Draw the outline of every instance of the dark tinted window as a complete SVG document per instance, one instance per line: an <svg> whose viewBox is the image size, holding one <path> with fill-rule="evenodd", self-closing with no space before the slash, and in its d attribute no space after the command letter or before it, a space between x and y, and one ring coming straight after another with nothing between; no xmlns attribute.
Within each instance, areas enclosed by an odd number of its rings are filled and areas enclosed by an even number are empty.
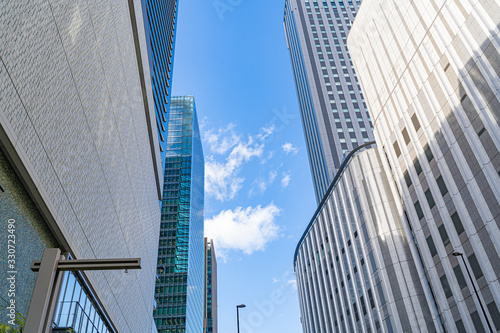
<svg viewBox="0 0 500 333"><path fill-rule="evenodd" d="M414 114L411 118L413 125L415 129L415 131L418 131L420 128L420 124L416 114Z"/></svg>
<svg viewBox="0 0 500 333"><path fill-rule="evenodd" d="M474 312L470 314L475 328L478 333L485 333L485 331L479 315L477 311Z"/></svg>
<svg viewBox="0 0 500 333"><path fill-rule="evenodd" d="M438 229L442 240L445 247L446 246L450 243L450 241L447 232L444 226L444 224L442 224Z"/></svg>
<svg viewBox="0 0 500 333"><path fill-rule="evenodd" d="M401 151L397 141L395 141L393 145L395 153L396 153L396 154L398 158L401 154Z"/></svg>
<svg viewBox="0 0 500 333"><path fill-rule="evenodd" d="M430 147L428 144L424 147L424 151L428 161L430 162L432 161L434 157Z"/></svg>
<svg viewBox="0 0 500 333"><path fill-rule="evenodd" d="M488 304L487 307L493 320L495 326L497 330L500 330L500 314L497 305L494 303L496 302L492 302Z"/></svg>
<svg viewBox="0 0 500 333"><path fill-rule="evenodd" d="M458 284L460 287L460 289L462 289L466 287L467 285L466 281L461 268L460 269L460 265L458 265L453 268Z"/></svg>
<svg viewBox="0 0 500 333"><path fill-rule="evenodd" d="M459 333L467 333L467 332L463 324L462 320L459 320L455 322L457 329Z"/></svg>
<svg viewBox="0 0 500 333"><path fill-rule="evenodd" d="M480 265L474 253L468 257L468 259L475 277L478 279L482 277L483 275Z"/></svg>
<svg viewBox="0 0 500 333"><path fill-rule="evenodd" d="M450 216L452 220L458 235L462 234L464 232L464 228L460 219L457 212L456 212Z"/></svg>
<svg viewBox="0 0 500 333"><path fill-rule="evenodd" d="M406 180L407 187L410 187L412 184L411 178L407 170L404 174L405 182Z"/></svg>
<svg viewBox="0 0 500 333"><path fill-rule="evenodd" d="M438 253L437 252L434 241L433 242L432 236L428 236L430 237L427 237L427 242L431 255L434 256Z"/></svg>
<svg viewBox="0 0 500 333"><path fill-rule="evenodd" d="M445 196L448 192L446 185L442 176L439 176L436 180L437 183L439 188L442 195L443 196Z"/></svg>
<svg viewBox="0 0 500 333"><path fill-rule="evenodd" d="M452 292L447 279L446 276L447 275L444 275L440 277L440 279L446 298L448 298L452 296Z"/></svg>
<svg viewBox="0 0 500 333"><path fill-rule="evenodd" d="M423 212L420 204L419 201L416 201L414 204L415 209L418 217L420 221L424 216L424 213Z"/></svg>
<svg viewBox="0 0 500 333"><path fill-rule="evenodd" d="M429 188L425 193L426 198L430 208L433 208L435 206L435 202L434 200L431 192Z"/></svg>
<svg viewBox="0 0 500 333"><path fill-rule="evenodd" d="M402 134L405 141L406 145L408 145L410 141L410 139L407 129L405 129L407 128L403 129Z"/></svg>
<svg viewBox="0 0 500 333"><path fill-rule="evenodd" d="M414 166L417 173L419 176L422 172L422 168L417 158L414 162Z"/></svg>

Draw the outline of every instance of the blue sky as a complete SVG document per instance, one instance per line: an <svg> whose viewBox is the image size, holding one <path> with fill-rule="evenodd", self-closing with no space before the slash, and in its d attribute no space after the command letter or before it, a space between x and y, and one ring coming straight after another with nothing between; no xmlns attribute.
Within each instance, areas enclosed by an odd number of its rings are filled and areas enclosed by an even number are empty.
<svg viewBox="0 0 500 333"><path fill-rule="evenodd" d="M173 94L178 95L194 95L201 125L206 165L205 233L214 238L218 262L219 333L236 332L236 305L243 303L248 306L240 312L241 333L274 333L278 332L301 333L300 316L292 262L295 246L316 208L309 166L291 66L283 25L284 0L265 1L249 0L180 0L173 78Z"/></svg>

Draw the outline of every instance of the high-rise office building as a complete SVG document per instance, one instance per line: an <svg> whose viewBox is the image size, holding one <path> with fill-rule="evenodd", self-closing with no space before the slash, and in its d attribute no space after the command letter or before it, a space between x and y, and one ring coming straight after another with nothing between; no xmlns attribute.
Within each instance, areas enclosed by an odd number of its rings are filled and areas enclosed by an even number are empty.
<svg viewBox="0 0 500 333"><path fill-rule="evenodd" d="M403 0L392 2L377 0L364 0L351 31L348 43L374 122L375 134L382 156L386 158L409 217L406 234L413 233L436 300L438 313L447 332L495 332L500 330L500 174L500 33L500 1Z"/></svg>
<svg viewBox="0 0 500 333"><path fill-rule="evenodd" d="M284 19L285 31L294 74L311 169L317 201L321 201L336 173L345 155L359 145L373 140L372 126L346 45L346 40L351 24L355 17L360 1L344 0L317 1L301 0L286 0Z"/></svg>
<svg viewBox="0 0 500 333"><path fill-rule="evenodd" d="M174 50L176 33L178 0L142 0L144 15L144 20L148 52L155 112L156 112L156 129L158 133L162 164L166 158L167 142L168 110L170 106Z"/></svg>
<svg viewBox="0 0 500 333"><path fill-rule="evenodd" d="M158 277L155 296L158 304L154 316L159 333L203 332L204 256L204 159L195 105L194 96L172 97L168 127L167 146L164 176L164 186L160 237L158 251Z"/></svg>
<svg viewBox="0 0 500 333"><path fill-rule="evenodd" d="M205 243L204 247L205 251L204 276L204 322L203 333L218 333L217 324L217 264L213 240L209 240L205 237Z"/></svg>
<svg viewBox="0 0 500 333"><path fill-rule="evenodd" d="M384 164L377 147L361 145L349 154L340 167L335 178L298 244L294 258L294 268L297 281L303 333L335 332L435 332L438 328L434 319L434 313L427 300L425 276L418 262L414 260L412 253L413 244L407 240L403 225L403 206L392 194L394 186L390 178L384 171Z"/></svg>
<svg viewBox="0 0 500 333"><path fill-rule="evenodd" d="M81 332L75 325L94 327L97 332L150 332L155 329L152 315L159 229L162 172L157 134L155 130L152 92L145 83L150 80L142 9L140 0L122 1L107 0L85 4L76 0L56 1L2 1L0 8L0 152L0 219L4 232L0 233L0 243L8 245L7 223L14 226L15 246L10 253L15 255L16 293L8 295L7 269L0 270L0 292L3 300L15 300L16 311L26 317L37 274L29 269L32 261L41 259L44 249L55 247L71 254L73 259L142 258L142 269L126 273L122 271L102 271L66 273L54 326L72 328ZM8 321L3 308L1 323ZM7 247L0 257L7 260Z"/></svg>

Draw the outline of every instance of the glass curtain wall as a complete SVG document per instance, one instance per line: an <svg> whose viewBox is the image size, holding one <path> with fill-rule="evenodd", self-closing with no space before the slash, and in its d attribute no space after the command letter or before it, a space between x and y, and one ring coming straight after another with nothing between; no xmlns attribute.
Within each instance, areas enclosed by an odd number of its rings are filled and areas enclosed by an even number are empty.
<svg viewBox="0 0 500 333"><path fill-rule="evenodd" d="M172 333L201 332L203 323L203 236L204 174L204 161L193 96L172 98L168 131L163 202L161 227L158 260L158 272L159 278L157 282L156 295L158 306L154 313L155 321L159 332Z"/></svg>

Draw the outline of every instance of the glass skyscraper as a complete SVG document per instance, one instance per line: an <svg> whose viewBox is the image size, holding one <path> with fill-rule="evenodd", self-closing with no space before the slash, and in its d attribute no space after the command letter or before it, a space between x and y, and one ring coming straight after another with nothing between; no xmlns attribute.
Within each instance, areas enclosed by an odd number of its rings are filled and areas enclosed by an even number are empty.
<svg viewBox="0 0 500 333"><path fill-rule="evenodd" d="M172 97L169 120L164 178L164 185L161 226L158 255L158 276L155 295L158 304L154 314L155 321L159 333L203 332L203 302L204 284L203 280L204 258L204 240L203 236L204 228L204 160L195 105L194 96Z"/></svg>
<svg viewBox="0 0 500 333"><path fill-rule="evenodd" d="M372 126L346 45L346 38L361 1L341 0L318 1L302 0L286 0L284 23L288 47L290 52L309 157L317 201L321 201L346 154L362 144L373 140Z"/></svg>
<svg viewBox="0 0 500 333"><path fill-rule="evenodd" d="M177 21L177 16L178 0L142 0L143 8L143 12L146 14L144 20L150 68L157 129L159 140L162 164L165 160L167 147L167 134L168 114L171 97L171 90L175 37Z"/></svg>

